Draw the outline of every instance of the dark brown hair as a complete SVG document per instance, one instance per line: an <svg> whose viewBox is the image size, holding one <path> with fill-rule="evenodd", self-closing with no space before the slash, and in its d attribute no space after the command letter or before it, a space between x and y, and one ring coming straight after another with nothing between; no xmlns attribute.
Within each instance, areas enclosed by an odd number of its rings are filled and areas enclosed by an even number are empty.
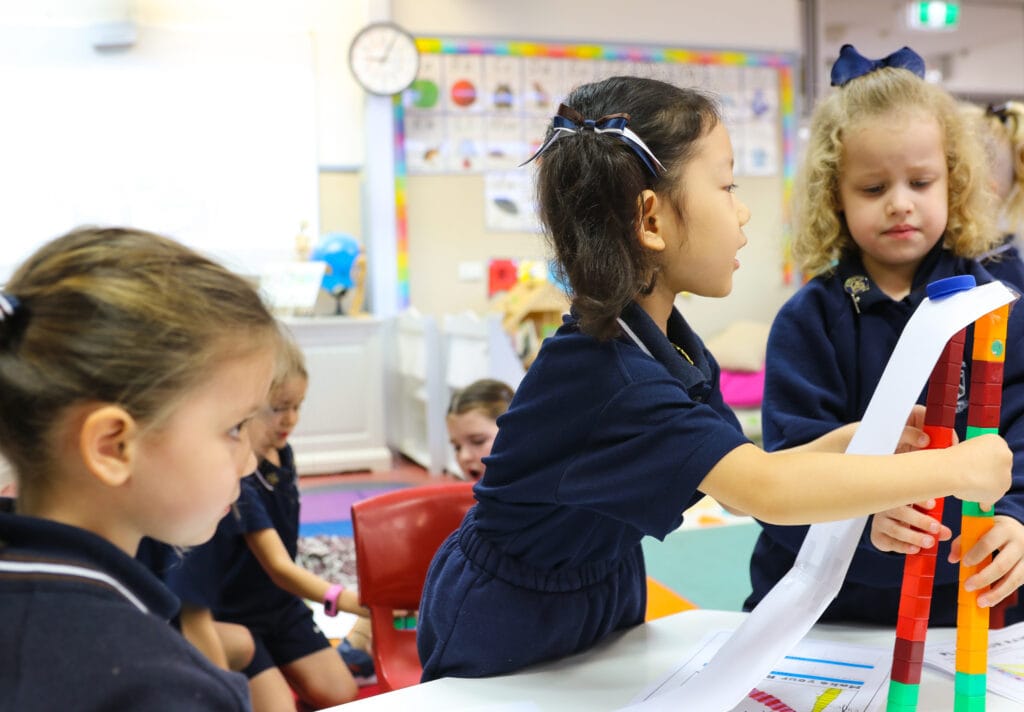
<svg viewBox="0 0 1024 712"><path fill-rule="evenodd" d="M448 415L460 415L475 410L479 410L495 421L502 413L506 412L514 394L513 389L504 382L493 379L480 379L457 391L453 395L449 405Z"/></svg>
<svg viewBox="0 0 1024 712"><path fill-rule="evenodd" d="M709 133L720 120L720 112L712 96L696 90L684 89L653 79L634 77L614 77L575 88L563 102L589 120L616 113L628 113L629 125L666 168L655 177L632 149L615 135L584 130L555 141L542 155L538 172L537 188L541 219L555 255L557 276L570 287L570 297L582 331L603 339L618 335L617 318L630 301L653 288L654 256L639 243L640 193L646 188L668 197L673 205L679 205L680 178L686 163L693 157L696 142Z"/></svg>

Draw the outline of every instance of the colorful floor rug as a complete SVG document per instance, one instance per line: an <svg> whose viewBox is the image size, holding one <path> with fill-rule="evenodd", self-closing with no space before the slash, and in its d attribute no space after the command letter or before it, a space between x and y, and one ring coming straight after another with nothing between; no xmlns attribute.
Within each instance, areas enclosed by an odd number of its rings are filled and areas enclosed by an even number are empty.
<svg viewBox="0 0 1024 712"><path fill-rule="evenodd" d="M364 482L322 485L312 484L300 484L301 498L300 523L297 561L304 567L327 580L349 586L357 586L355 558L350 511L353 503L391 490L411 486L406 482Z"/></svg>

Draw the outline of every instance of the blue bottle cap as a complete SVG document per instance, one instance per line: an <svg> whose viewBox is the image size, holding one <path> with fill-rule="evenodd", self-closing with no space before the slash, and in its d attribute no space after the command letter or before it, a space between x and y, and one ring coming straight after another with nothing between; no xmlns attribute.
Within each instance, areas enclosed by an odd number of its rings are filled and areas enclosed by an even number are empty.
<svg viewBox="0 0 1024 712"><path fill-rule="evenodd" d="M976 286L976 279L971 275L958 275L930 282L926 287L927 295L929 299L934 300L948 296L954 293L971 289Z"/></svg>

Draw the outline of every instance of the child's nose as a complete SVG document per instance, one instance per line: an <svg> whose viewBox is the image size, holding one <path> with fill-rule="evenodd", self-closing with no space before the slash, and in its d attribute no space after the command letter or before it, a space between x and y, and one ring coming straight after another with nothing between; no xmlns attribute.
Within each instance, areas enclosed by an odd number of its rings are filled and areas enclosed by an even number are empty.
<svg viewBox="0 0 1024 712"><path fill-rule="evenodd" d="M900 214L908 212L912 209L912 202L909 193L901 188L895 188L890 192L888 204L888 210L890 214Z"/></svg>
<svg viewBox="0 0 1024 712"><path fill-rule="evenodd" d="M751 212L749 208L742 200L738 200L738 213L739 223L741 227L746 225L749 221L751 217Z"/></svg>

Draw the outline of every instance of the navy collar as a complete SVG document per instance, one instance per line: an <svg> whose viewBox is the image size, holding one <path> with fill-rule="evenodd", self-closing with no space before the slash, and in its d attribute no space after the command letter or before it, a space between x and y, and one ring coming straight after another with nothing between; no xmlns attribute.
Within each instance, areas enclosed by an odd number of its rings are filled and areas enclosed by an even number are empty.
<svg viewBox="0 0 1024 712"><path fill-rule="evenodd" d="M926 287L931 281L958 274L974 274L979 285L992 280L992 276L977 267L975 261L957 257L944 248L941 239L924 258L915 273L910 293L899 302L915 310L927 295ZM865 269L859 252L847 252L835 268L835 276L858 312L864 312L882 304L897 303L884 293L871 278Z"/></svg>
<svg viewBox="0 0 1024 712"><path fill-rule="evenodd" d="M621 318L643 344L652 357L664 366L672 376L678 380L695 400L705 401L710 392L712 376L712 369L702 342L674 306L667 324L667 338L650 317L637 303L632 302L622 311ZM681 347L693 361L692 365L673 348L673 343ZM628 334L619 338L632 342Z"/></svg>

